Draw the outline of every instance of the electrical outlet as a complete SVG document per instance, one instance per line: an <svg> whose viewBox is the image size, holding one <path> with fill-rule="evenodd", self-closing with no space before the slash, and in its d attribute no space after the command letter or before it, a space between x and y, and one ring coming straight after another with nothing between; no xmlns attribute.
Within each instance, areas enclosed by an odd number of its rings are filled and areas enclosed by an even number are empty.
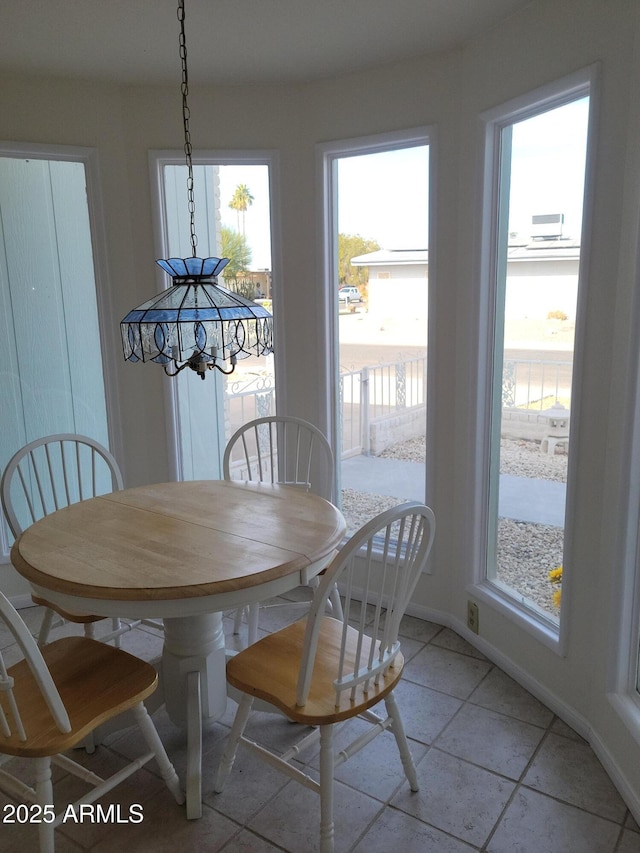
<svg viewBox="0 0 640 853"><path fill-rule="evenodd" d="M479 633L479 618L478 605L472 601L468 601L467 606L467 625L470 630L477 634Z"/></svg>

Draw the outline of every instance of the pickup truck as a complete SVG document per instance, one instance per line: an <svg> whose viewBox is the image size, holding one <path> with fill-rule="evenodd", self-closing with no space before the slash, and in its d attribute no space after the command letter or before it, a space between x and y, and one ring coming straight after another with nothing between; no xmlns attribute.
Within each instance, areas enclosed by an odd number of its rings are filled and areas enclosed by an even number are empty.
<svg viewBox="0 0 640 853"><path fill-rule="evenodd" d="M358 303L362 302L362 298L357 287L353 286L345 286L339 289L338 294L339 303L344 303L345 307L347 307L353 303Z"/></svg>

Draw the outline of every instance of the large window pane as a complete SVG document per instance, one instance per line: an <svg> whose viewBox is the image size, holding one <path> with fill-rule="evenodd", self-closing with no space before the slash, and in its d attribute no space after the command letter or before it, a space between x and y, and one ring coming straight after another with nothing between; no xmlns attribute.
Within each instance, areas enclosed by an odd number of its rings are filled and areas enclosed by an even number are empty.
<svg viewBox="0 0 640 853"><path fill-rule="evenodd" d="M554 624L559 622L564 553L567 470L572 414L572 379L580 261L589 97L581 97L502 126L499 135L500 180L496 264L495 336L489 536L487 577L528 609Z"/></svg>
<svg viewBox="0 0 640 853"><path fill-rule="evenodd" d="M260 163L225 164L212 163L194 165L196 231L199 256L224 256L232 259L220 279L221 284L250 298L262 300L272 312L272 286L269 165ZM253 418L275 413L275 380L272 356L247 358L239 361L233 373L227 376L216 370L209 372L205 383L191 371L184 371L174 378L176 438L179 456L178 465L179 475L185 479L217 478L221 476L221 457L228 438L240 425ZM188 257L191 253L187 199L187 170L184 164L165 164L163 170L166 233L165 240L167 256Z"/></svg>
<svg viewBox="0 0 640 853"><path fill-rule="evenodd" d="M108 446L107 416L86 183L84 162L0 156L0 360L3 366L0 376L0 399L2 403L2 428L0 432L0 471L19 448L31 440L54 433L83 433ZM8 532L2 528L2 554L8 551Z"/></svg>
<svg viewBox="0 0 640 853"><path fill-rule="evenodd" d="M334 284L336 309L338 313L339 358L338 409L340 433L339 458L342 508L351 531L382 510L408 499L425 500L425 474L428 272L428 188L429 148L424 144L338 157L334 162L337 191L337 275Z"/></svg>

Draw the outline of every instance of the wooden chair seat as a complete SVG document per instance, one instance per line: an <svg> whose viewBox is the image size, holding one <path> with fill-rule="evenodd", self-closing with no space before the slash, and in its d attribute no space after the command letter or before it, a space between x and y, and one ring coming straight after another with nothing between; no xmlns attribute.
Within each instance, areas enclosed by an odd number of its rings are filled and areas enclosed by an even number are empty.
<svg viewBox="0 0 640 853"><path fill-rule="evenodd" d="M42 648L42 654L69 716L71 731L67 733L60 732L26 660L21 661L8 669L8 675L15 680L14 694L20 710L28 741L22 742L16 730L8 737L0 736L0 752L23 757L49 756L63 752L80 744L99 725L131 708L149 696L156 689L158 677L154 667L141 659L103 643L84 637L68 637L53 642ZM0 693L0 704L8 715L10 710L4 694Z"/></svg>
<svg viewBox="0 0 640 853"><path fill-rule="evenodd" d="M354 699L349 692L341 692L337 706L335 685L340 659L344 623L326 615L322 620L316 657L308 696L304 706L297 706L296 699L307 619L304 618L260 640L229 660L227 667L227 681L235 688L265 701L279 709L291 720L312 726L339 722L360 714L381 701L395 686L401 677L404 663L401 653L396 656L392 666L383 675L379 684L369 683L367 695L363 691L363 685L358 685ZM352 668L358 657L358 630L346 625L347 634L344 659L347 669ZM364 658L368 657L372 640L364 636L360 653Z"/></svg>

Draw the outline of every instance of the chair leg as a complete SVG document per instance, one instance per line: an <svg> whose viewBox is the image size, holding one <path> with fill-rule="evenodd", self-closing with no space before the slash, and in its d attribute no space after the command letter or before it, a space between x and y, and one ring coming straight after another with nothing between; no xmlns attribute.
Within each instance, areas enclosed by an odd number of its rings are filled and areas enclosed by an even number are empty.
<svg viewBox="0 0 640 853"><path fill-rule="evenodd" d="M257 641L258 637L259 611L260 607L260 603L255 603L249 606L236 609L234 617L233 635L239 635L243 617L246 615L248 626L248 646Z"/></svg>
<svg viewBox="0 0 640 853"><path fill-rule="evenodd" d="M391 728L396 740L406 777L410 784L410 788L413 792L417 792L419 788L415 766L408 744L404 728L398 706L392 691L385 699L385 704L387 713L393 720Z"/></svg>
<svg viewBox="0 0 640 853"><path fill-rule="evenodd" d="M334 585L330 593L329 598L332 608L331 616L343 622L344 620L344 616L337 586Z"/></svg>
<svg viewBox="0 0 640 853"><path fill-rule="evenodd" d="M244 607L240 607L236 609L234 619L233 634L237 636L240 632L240 629L245 609Z"/></svg>
<svg viewBox="0 0 640 853"><path fill-rule="evenodd" d="M233 766L235 759L238 744L244 732L250 713L253 703L253 698L245 693L242 697L219 765L214 787L214 791L218 793L222 792L227 778Z"/></svg>
<svg viewBox="0 0 640 853"><path fill-rule="evenodd" d="M334 770L333 739L333 725L322 725L320 729L320 847L321 853L333 853L334 847L334 829L333 812L334 784L333 780Z"/></svg>
<svg viewBox="0 0 640 853"><path fill-rule="evenodd" d="M121 625L120 619L115 616L112 620L112 631L117 633L114 639L114 644L116 648L121 648L121 635L120 631Z"/></svg>
<svg viewBox="0 0 640 853"><path fill-rule="evenodd" d="M35 758L36 774L36 784L35 784L37 804L44 808L46 806L52 807L54 803L52 782L51 779L51 761L50 757ZM52 823L41 821L38 828L39 836L40 853L54 853L54 828Z"/></svg>
<svg viewBox="0 0 640 853"><path fill-rule="evenodd" d="M179 804L184 803L185 798L176 772L168 757L167 753L154 725L149 716L144 703L141 702L133 708L133 712L145 740L150 748L154 753L156 762L160 770L162 777L173 796Z"/></svg>
<svg viewBox="0 0 640 853"><path fill-rule="evenodd" d="M84 739L83 744L84 748L87 754L93 754L96 748L95 743L95 734L96 733L92 732Z"/></svg>
<svg viewBox="0 0 640 853"><path fill-rule="evenodd" d="M54 611L50 608L46 608L41 625L38 637L38 645L42 647L46 645L51 628L54 615Z"/></svg>
<svg viewBox="0 0 640 853"><path fill-rule="evenodd" d="M250 605L248 609L248 646L258 641L258 632L259 618L260 604L257 602Z"/></svg>

